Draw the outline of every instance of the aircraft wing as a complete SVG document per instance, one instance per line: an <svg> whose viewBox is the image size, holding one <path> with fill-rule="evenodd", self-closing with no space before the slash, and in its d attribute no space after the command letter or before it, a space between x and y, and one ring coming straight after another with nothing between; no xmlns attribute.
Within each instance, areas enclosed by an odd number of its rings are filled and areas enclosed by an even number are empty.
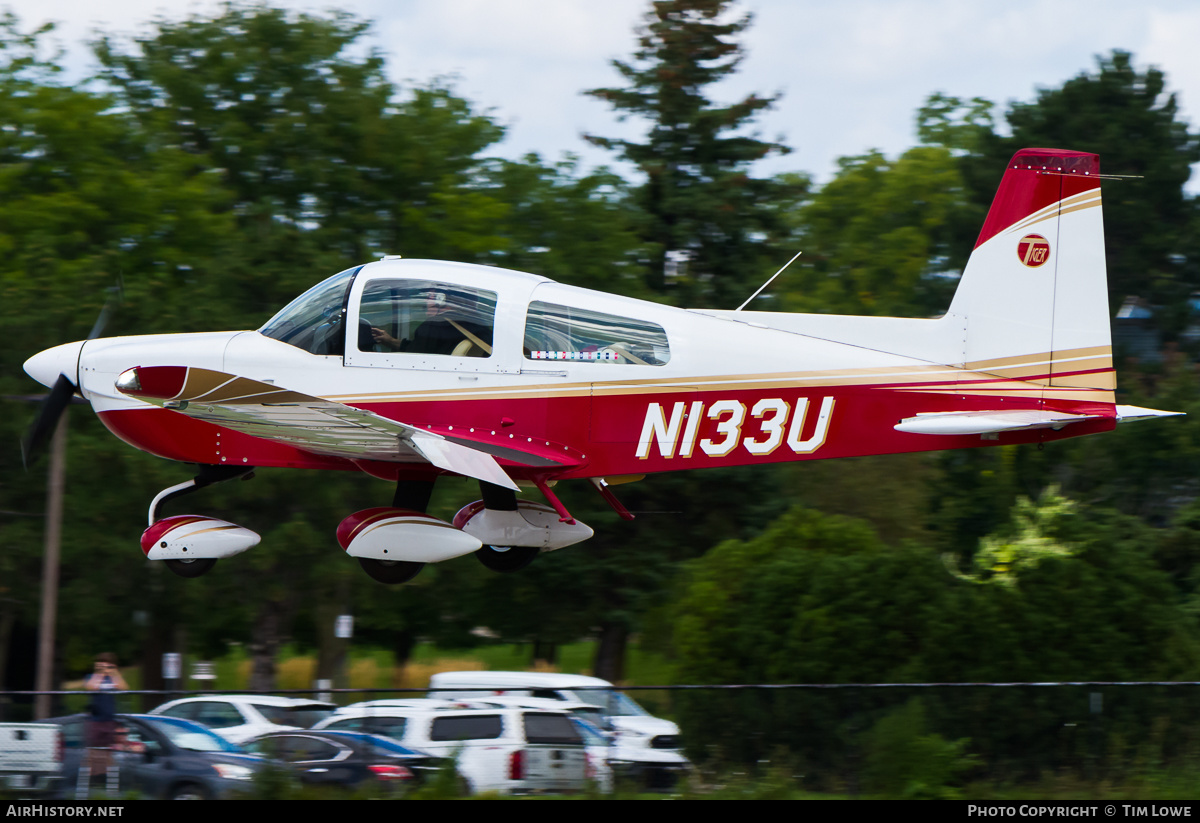
<svg viewBox="0 0 1200 823"><path fill-rule="evenodd" d="M517 486L489 453L447 439L438 434L361 409L250 379L212 370L177 365L133 368L120 376L116 384L119 392L191 417L249 435L288 444L313 453L349 458L396 462L426 462L445 470L516 490Z"/></svg>

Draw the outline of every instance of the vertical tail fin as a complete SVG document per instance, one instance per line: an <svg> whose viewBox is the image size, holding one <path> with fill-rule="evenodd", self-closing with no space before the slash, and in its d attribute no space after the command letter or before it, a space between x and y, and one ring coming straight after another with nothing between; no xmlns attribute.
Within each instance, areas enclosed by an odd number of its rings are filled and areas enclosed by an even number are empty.
<svg viewBox="0 0 1200 823"><path fill-rule="evenodd" d="M1116 380L1113 372L1098 155L1054 149L1029 148L1019 151L1009 163L947 315L959 319L965 329L964 361L977 371L993 371L1048 386L1047 400L1060 390L1091 390L1089 399L1111 403Z"/></svg>

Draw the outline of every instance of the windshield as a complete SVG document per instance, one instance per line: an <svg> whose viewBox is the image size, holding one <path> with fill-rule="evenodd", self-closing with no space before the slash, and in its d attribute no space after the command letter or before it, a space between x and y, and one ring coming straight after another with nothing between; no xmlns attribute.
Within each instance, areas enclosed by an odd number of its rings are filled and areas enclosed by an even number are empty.
<svg viewBox="0 0 1200 823"><path fill-rule="evenodd" d="M605 689L573 689L574 693L581 702L606 707L609 716L650 716L647 712L634 701L622 693Z"/></svg>
<svg viewBox="0 0 1200 823"><path fill-rule="evenodd" d="M269 722L276 725L310 728L320 721L330 717L333 713L332 709L313 707L294 708L259 704L252 704L257 711Z"/></svg>
<svg viewBox="0 0 1200 823"><path fill-rule="evenodd" d="M278 313L259 330L263 335L300 348L313 354L326 355L344 355L344 338L343 317L346 292L354 276L361 267L355 267L339 273L321 282L294 300Z"/></svg>
<svg viewBox="0 0 1200 823"><path fill-rule="evenodd" d="M575 716L572 720L587 746L609 746L611 742L598 727Z"/></svg>
<svg viewBox="0 0 1200 823"><path fill-rule="evenodd" d="M167 717L144 717L139 719L167 737L178 748L191 751L211 752L242 753L242 749L209 730L193 722Z"/></svg>

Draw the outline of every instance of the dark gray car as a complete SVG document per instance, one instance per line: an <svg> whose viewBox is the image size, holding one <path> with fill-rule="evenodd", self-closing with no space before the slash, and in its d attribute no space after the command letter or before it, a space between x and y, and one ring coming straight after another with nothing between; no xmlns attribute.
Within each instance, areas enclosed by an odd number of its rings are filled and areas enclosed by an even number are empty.
<svg viewBox="0 0 1200 823"><path fill-rule="evenodd" d="M123 731L110 754L119 774L118 795L124 796L131 792L157 799L207 799L228 798L248 791L254 774L264 768L262 759L248 754L201 725L177 718L143 715L117 715L117 722ZM46 720L63 726L63 777L60 796L64 799L78 798L77 783L85 757L87 714ZM107 796L106 775L92 775L90 797L95 799Z"/></svg>

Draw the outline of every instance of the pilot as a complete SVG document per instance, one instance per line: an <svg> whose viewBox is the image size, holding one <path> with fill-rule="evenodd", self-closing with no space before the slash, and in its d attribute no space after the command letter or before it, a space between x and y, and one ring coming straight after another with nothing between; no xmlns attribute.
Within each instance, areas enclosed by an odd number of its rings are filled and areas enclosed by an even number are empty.
<svg viewBox="0 0 1200 823"><path fill-rule="evenodd" d="M426 318L416 329L412 339L399 340L381 328L371 327L373 341L393 351L430 354L484 357L490 356L492 349L492 326L478 321L486 315L470 293L449 293L438 290L431 290L425 293Z"/></svg>

